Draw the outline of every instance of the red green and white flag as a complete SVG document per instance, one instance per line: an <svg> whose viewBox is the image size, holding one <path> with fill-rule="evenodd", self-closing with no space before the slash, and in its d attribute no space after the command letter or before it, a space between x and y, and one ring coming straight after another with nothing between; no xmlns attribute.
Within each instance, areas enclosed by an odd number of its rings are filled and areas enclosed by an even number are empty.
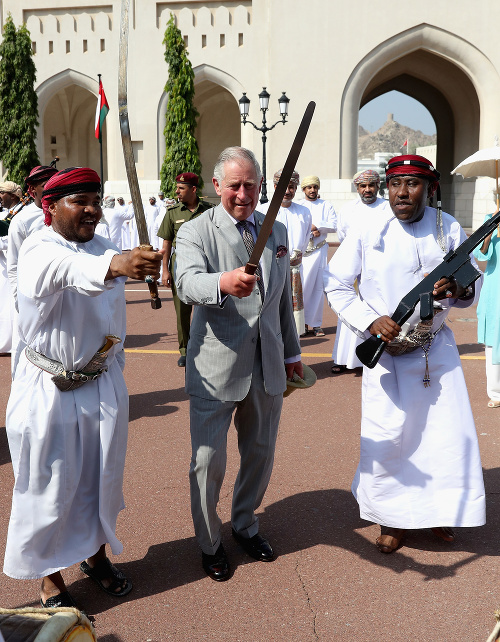
<svg viewBox="0 0 500 642"><path fill-rule="evenodd" d="M99 79L99 90L98 99L95 118L95 137L100 140L102 136L102 130L105 119L109 111L109 107L104 91L103 86L101 81Z"/></svg>

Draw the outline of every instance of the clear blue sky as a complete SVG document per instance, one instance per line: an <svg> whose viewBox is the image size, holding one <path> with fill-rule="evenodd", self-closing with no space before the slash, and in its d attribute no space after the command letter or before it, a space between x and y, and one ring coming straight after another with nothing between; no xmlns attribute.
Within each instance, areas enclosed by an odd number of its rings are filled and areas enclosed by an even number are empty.
<svg viewBox="0 0 500 642"><path fill-rule="evenodd" d="M364 106L359 112L359 124L365 128L368 132L373 132L380 128L387 119L388 113L394 113L394 120L403 125L413 129L422 131L424 134L431 135L436 133L436 127L434 121L429 112L420 102L408 96L397 91L391 91L374 99Z"/></svg>

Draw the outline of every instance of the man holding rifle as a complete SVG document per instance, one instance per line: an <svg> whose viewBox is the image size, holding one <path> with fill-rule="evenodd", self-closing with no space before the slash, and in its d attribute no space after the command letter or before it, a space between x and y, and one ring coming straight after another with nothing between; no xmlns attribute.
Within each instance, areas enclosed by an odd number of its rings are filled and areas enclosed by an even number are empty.
<svg viewBox="0 0 500 642"><path fill-rule="evenodd" d="M372 335L385 342L386 349L373 369L365 368L363 374L361 444L360 462L351 488L359 504L361 517L381 525L381 533L376 542L380 552L391 553L399 546L406 529L431 528L435 535L448 542L456 538L451 527L483 525L485 521L484 489L477 437L459 356L452 332L445 323L451 306L468 307L476 300L474 288L462 288L453 279L439 278L434 285L434 317L421 322L419 306L402 328L390 318L402 298L442 261L444 256L466 239L465 233L453 217L441 212L438 192L438 210L425 205L439 187L439 174L428 160L420 156L407 155L391 158L386 169L390 209L359 227L346 237L325 271L325 287L330 305L347 325L363 339ZM357 276L359 280L359 298L352 284Z"/></svg>
<svg viewBox="0 0 500 642"><path fill-rule="evenodd" d="M268 238L255 276L244 271L265 217L255 210L262 181L260 169L253 153L241 147L229 147L222 152L215 166L213 182L222 203L181 226L177 235L176 254L177 266L176 285L179 298L187 304L195 306L187 353L186 389L190 396L190 418L192 453L190 472L191 506L196 536L202 551L202 568L215 581L227 580L230 575L229 564L221 540L221 522L216 510L225 471L227 434L233 415L237 434L241 461L233 495L231 522L233 536L248 554L259 561L270 562L275 558L271 545L259 532L259 521L254 512L261 503L271 475L279 421L287 377L303 376L299 344L293 316L286 228L276 221Z"/></svg>

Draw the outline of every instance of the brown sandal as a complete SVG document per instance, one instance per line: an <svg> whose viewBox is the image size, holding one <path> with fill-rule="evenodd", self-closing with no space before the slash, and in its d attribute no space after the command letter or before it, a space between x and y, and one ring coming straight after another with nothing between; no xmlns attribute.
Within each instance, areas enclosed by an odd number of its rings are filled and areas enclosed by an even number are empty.
<svg viewBox="0 0 500 642"><path fill-rule="evenodd" d="M455 536L454 532L451 528L447 527L434 527L436 528L431 528L432 532L438 537L442 539L447 542L452 542L455 540Z"/></svg>
<svg viewBox="0 0 500 642"><path fill-rule="evenodd" d="M399 547L404 535L405 531L404 529L391 528L385 527L381 527L382 532L380 536L376 540L376 544L380 552L390 554Z"/></svg>

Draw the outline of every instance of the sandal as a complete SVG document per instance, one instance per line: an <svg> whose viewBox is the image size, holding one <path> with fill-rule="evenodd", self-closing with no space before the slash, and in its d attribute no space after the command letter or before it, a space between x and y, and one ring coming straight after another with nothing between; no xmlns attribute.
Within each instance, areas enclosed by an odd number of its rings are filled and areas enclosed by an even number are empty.
<svg viewBox="0 0 500 642"><path fill-rule="evenodd" d="M313 333L315 337L324 337L325 335L325 333L321 327L314 327L313 329Z"/></svg>
<svg viewBox="0 0 500 642"><path fill-rule="evenodd" d="M436 528L431 528L432 532L438 537L442 539L447 542L452 542L455 540L455 536L454 532L451 528L447 527L434 527Z"/></svg>
<svg viewBox="0 0 500 642"><path fill-rule="evenodd" d="M80 565L80 570L96 582L103 591L116 597L122 597L128 594L132 588L132 582L109 561L107 557L98 561L94 567L90 567L85 560ZM112 579L110 586L105 586L102 581L106 579Z"/></svg>
<svg viewBox="0 0 500 642"><path fill-rule="evenodd" d="M405 531L404 529L390 528L384 528L382 529L390 532L390 534L381 532L381 534L376 540L376 544L380 552L390 554L399 547L404 535Z"/></svg>
<svg viewBox="0 0 500 642"><path fill-rule="evenodd" d="M347 370L347 366L345 365L336 364L334 363L331 368L332 375L333 374L340 374L346 371Z"/></svg>
<svg viewBox="0 0 500 642"><path fill-rule="evenodd" d="M47 599L45 603L40 599L41 606L44 608L52 608L69 607L78 608L74 600L68 591L65 591L57 595L52 596Z"/></svg>
<svg viewBox="0 0 500 642"><path fill-rule="evenodd" d="M489 409L490 408L496 408L500 407L500 400L491 400L491 398L487 405Z"/></svg>

